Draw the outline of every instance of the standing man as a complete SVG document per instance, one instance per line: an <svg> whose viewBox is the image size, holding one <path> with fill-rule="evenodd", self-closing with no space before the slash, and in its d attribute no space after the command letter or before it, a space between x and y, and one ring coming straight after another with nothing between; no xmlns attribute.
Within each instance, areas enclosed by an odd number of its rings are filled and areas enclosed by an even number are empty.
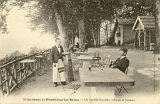
<svg viewBox="0 0 160 104"><path fill-rule="evenodd" d="M85 52L88 52L88 44L87 41L84 45Z"/></svg>
<svg viewBox="0 0 160 104"><path fill-rule="evenodd" d="M58 81L61 81L62 85L65 85L66 83L65 73L63 61L65 61L63 59L63 55L62 54L64 51L62 45L61 47L61 42L60 38L56 38L55 41L56 45L52 47L51 52L51 60L53 64L53 80L52 78L54 85L55 88L58 84L57 85Z"/></svg>

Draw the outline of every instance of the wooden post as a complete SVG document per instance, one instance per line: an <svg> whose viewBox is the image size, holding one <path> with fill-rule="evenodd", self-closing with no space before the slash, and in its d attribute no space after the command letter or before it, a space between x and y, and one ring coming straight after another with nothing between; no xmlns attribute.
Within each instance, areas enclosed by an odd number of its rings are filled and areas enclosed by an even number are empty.
<svg viewBox="0 0 160 104"><path fill-rule="evenodd" d="M20 76L20 81L19 82L23 81L22 80L22 72L20 71L20 73L19 71L20 75L19 78ZM19 65L19 70L22 70L21 69L20 64L21 66L20 62L19 64L18 67Z"/></svg>
<svg viewBox="0 0 160 104"><path fill-rule="evenodd" d="M9 86L8 73L8 71L6 67L5 68L5 79L6 81L7 79L6 84L7 95L9 95L10 92L9 87Z"/></svg>
<svg viewBox="0 0 160 104"><path fill-rule="evenodd" d="M16 80L17 78L17 68L15 67L15 63L13 64L14 70L14 76Z"/></svg>
<svg viewBox="0 0 160 104"><path fill-rule="evenodd" d="M21 82L22 81L26 78L24 77L25 71L27 69L23 69L25 68L25 64L23 63L22 62L22 67L23 71L22 69L23 73L21 73L22 75L21 79L22 78Z"/></svg>
<svg viewBox="0 0 160 104"><path fill-rule="evenodd" d="M36 60L33 64L34 64L33 68L34 66L33 70L35 73L36 69ZM46 64L46 63L45 62L45 64Z"/></svg>
<svg viewBox="0 0 160 104"><path fill-rule="evenodd" d="M136 39L137 31L135 29L134 34L134 49L136 49Z"/></svg>
<svg viewBox="0 0 160 104"><path fill-rule="evenodd" d="M141 49L141 30L139 28L139 49Z"/></svg>
<svg viewBox="0 0 160 104"><path fill-rule="evenodd" d="M95 87L91 87L91 98L96 98L96 88Z"/></svg>
<svg viewBox="0 0 160 104"><path fill-rule="evenodd" d="M67 72L67 77L69 81L74 81L73 69L72 66L71 53L69 52L64 52L63 55L65 55L66 62L67 68L66 66Z"/></svg>
<svg viewBox="0 0 160 104"><path fill-rule="evenodd" d="M0 69L0 97L3 98L3 90L2 79L2 75L1 70L3 69Z"/></svg>
<svg viewBox="0 0 160 104"><path fill-rule="evenodd" d="M144 50L147 50L147 40L146 37L147 39L146 31L145 29L144 34Z"/></svg>
<svg viewBox="0 0 160 104"><path fill-rule="evenodd" d="M9 88L12 86L12 82L14 75L10 77L9 80ZM11 69L10 73L14 74L14 68L10 68ZM8 70L9 73L9 68Z"/></svg>
<svg viewBox="0 0 160 104"><path fill-rule="evenodd" d="M149 46L151 43L151 31L149 29Z"/></svg>

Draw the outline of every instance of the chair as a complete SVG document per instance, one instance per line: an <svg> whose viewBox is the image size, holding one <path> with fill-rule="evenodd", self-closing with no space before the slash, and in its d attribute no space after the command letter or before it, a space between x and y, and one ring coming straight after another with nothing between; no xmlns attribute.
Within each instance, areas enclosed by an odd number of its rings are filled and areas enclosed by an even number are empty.
<svg viewBox="0 0 160 104"><path fill-rule="evenodd" d="M116 87L119 91L118 96L123 88L128 94L128 92L124 86L121 86L119 89L116 85ZM126 68L125 72L126 76L128 72L128 68Z"/></svg>
<svg viewBox="0 0 160 104"><path fill-rule="evenodd" d="M72 59L72 66L74 70L79 70L77 69L82 68L83 64L83 61L81 61L76 58L74 59Z"/></svg>
<svg viewBox="0 0 160 104"><path fill-rule="evenodd" d="M82 67L83 63L82 65L82 61L81 63L77 58L77 55L75 53L72 57L71 55L72 61L72 66L74 70L76 70L80 67Z"/></svg>
<svg viewBox="0 0 160 104"><path fill-rule="evenodd" d="M63 89L68 96L72 96L70 95L76 94L76 92L81 86L81 84L74 84L70 83L67 79L68 84L67 85L63 85L61 81L60 74L61 71L59 71L59 73L60 83ZM72 93L70 94L68 94L66 90L68 89L72 90ZM69 71L67 70L66 69L67 65L63 65L65 66L65 71Z"/></svg>
<svg viewBox="0 0 160 104"><path fill-rule="evenodd" d="M108 67L109 63L110 65L111 56L109 54L107 57L105 54L103 60L99 63L99 67L103 67L104 68Z"/></svg>
<svg viewBox="0 0 160 104"><path fill-rule="evenodd" d="M92 63L92 67L99 67L100 65L100 63L101 57L93 57Z"/></svg>
<svg viewBox="0 0 160 104"><path fill-rule="evenodd" d="M78 61L79 65L78 68L82 68L83 66L83 61L79 60Z"/></svg>
<svg viewBox="0 0 160 104"><path fill-rule="evenodd" d="M78 60L77 59L73 59L72 57L72 67L75 71L76 69L76 65L78 64Z"/></svg>
<svg viewBox="0 0 160 104"><path fill-rule="evenodd" d="M68 95L68 92L67 95L70 96L74 94L76 94L76 92L81 86L81 84L74 84L70 83L64 86L62 85L64 89L64 90L69 89L71 89L73 92L72 93ZM66 92L66 91L65 90L65 92Z"/></svg>

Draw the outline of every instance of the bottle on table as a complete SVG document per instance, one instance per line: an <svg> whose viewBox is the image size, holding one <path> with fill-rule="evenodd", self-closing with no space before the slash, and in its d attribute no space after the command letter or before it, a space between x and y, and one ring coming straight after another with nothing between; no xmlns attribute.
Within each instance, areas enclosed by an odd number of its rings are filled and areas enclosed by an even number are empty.
<svg viewBox="0 0 160 104"><path fill-rule="evenodd" d="M109 66L110 69L113 64L113 62L112 60Z"/></svg>

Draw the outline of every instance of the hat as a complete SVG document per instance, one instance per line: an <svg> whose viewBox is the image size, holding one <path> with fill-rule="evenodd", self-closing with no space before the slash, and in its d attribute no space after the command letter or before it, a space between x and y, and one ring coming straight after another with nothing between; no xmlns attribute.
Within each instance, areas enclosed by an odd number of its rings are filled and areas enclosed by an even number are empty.
<svg viewBox="0 0 160 104"><path fill-rule="evenodd" d="M61 38L56 37L58 38L55 38L56 43L58 39L59 41L60 39Z"/></svg>
<svg viewBox="0 0 160 104"><path fill-rule="evenodd" d="M124 47L123 46L120 50L126 53L127 53L127 51L129 50Z"/></svg>

